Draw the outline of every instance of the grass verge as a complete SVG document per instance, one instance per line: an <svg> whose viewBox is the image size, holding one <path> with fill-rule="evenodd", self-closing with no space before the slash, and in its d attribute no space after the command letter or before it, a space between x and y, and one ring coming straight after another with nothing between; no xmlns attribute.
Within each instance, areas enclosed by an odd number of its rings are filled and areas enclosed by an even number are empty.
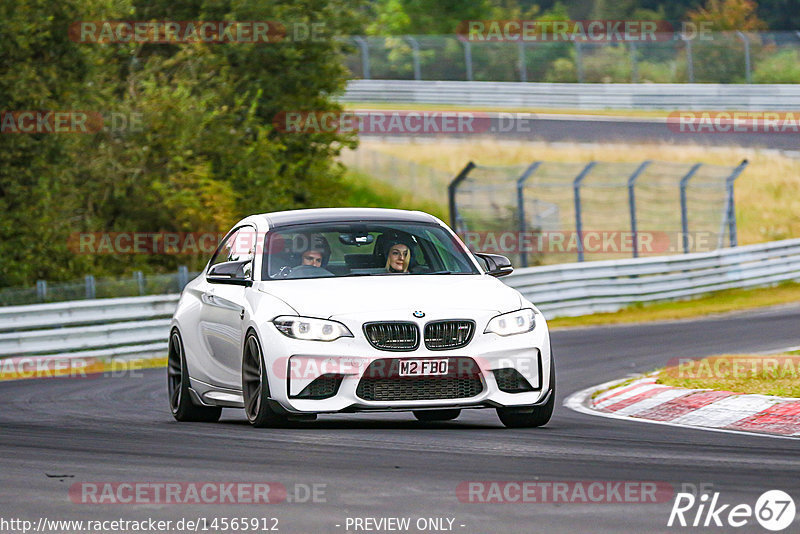
<svg viewBox="0 0 800 534"><path fill-rule="evenodd" d="M447 207L432 201L421 200L415 197L413 192L401 190L378 180L374 179L367 175L350 169L345 176L343 184L346 189L346 194L349 205L361 207L375 207L401 209L418 210L429 213L443 220L448 220Z"/></svg>
<svg viewBox="0 0 800 534"><path fill-rule="evenodd" d="M752 309L796 302L800 302L800 282L785 282L773 287L750 289L733 289L716 292L693 300L664 302L649 304L637 304L612 313L601 313L585 316L556 318L548 320L548 325L552 328L632 323L653 321L683 319L713 314Z"/></svg>
<svg viewBox="0 0 800 534"><path fill-rule="evenodd" d="M693 389L708 389L740 393L769 395L794 398L800 398L800 351L767 355L759 354L745 354L721 355L693 360L685 360L676 365L660 370L656 382L665 385Z"/></svg>

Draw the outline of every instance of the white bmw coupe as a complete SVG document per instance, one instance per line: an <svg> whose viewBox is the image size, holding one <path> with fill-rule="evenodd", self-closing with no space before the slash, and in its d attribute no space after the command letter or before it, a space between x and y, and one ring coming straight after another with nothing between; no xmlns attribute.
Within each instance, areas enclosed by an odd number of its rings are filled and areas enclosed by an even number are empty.
<svg viewBox="0 0 800 534"><path fill-rule="evenodd" d="M343 208L302 210L254 215L241 220L224 238L202 274L185 286L172 321L168 357L168 397L173 416L179 421L217 421L223 407L244 409L249 422L256 427L277 425L288 420L311 420L318 414L381 411L410 411L421 421L452 420L466 408L493 408L507 427L535 427L548 423L555 403L555 373L546 321L536 307L515 290L495 278L513 272L507 257L472 253L442 221L426 213L384 209Z"/></svg>

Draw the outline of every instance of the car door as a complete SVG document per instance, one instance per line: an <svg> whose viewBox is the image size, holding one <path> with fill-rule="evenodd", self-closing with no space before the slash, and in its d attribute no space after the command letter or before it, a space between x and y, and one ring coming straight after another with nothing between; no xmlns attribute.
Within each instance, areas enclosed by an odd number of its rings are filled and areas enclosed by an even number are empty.
<svg viewBox="0 0 800 534"><path fill-rule="evenodd" d="M211 360L208 370L208 377L215 385L237 389L241 389L241 365L244 321L246 302L246 292L251 290L254 253L253 243L256 230L250 226L244 226L234 230L224 241L209 264L205 279L201 296L202 307L199 324L201 337Z"/></svg>

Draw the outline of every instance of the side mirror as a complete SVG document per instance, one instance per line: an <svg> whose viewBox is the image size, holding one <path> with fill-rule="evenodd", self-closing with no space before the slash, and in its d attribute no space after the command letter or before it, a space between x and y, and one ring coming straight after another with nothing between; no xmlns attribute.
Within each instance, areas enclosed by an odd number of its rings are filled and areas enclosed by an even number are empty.
<svg viewBox="0 0 800 534"><path fill-rule="evenodd" d="M236 261L224 262L215 265L207 272L206 280L211 283L217 283L248 286L252 286L252 281L249 277L249 269L251 266L252 258L249 259Z"/></svg>
<svg viewBox="0 0 800 534"><path fill-rule="evenodd" d="M501 277L512 273L514 270L510 261L506 256L491 254L475 253L475 256L483 263L488 274L495 277Z"/></svg>

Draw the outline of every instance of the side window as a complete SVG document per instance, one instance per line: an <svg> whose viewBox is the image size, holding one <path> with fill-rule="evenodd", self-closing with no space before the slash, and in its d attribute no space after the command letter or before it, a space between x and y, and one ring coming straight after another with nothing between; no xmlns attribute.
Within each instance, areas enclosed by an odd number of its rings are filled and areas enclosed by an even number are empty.
<svg viewBox="0 0 800 534"><path fill-rule="evenodd" d="M209 264L209 270L220 263L233 262L249 262L242 265L241 271L235 275L236 278L252 278L252 268L256 245L256 232L254 228L249 226L245 226L238 229L227 237L223 242L217 251Z"/></svg>

